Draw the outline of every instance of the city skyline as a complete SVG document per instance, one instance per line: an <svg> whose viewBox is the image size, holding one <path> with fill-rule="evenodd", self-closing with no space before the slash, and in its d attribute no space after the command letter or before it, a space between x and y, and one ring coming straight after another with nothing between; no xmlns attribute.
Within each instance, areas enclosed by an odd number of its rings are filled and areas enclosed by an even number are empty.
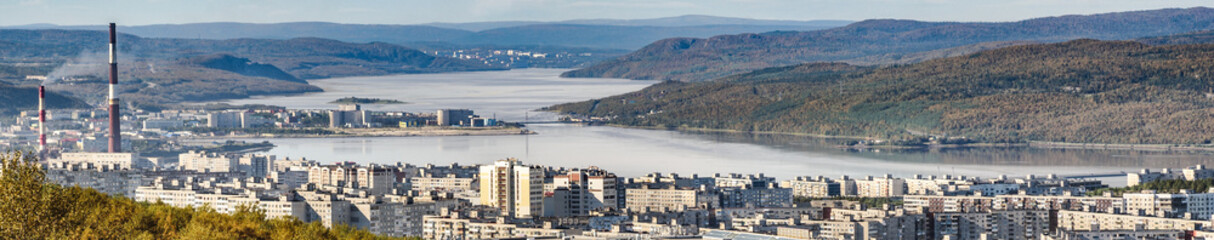
<svg viewBox="0 0 1214 240"><path fill-rule="evenodd" d="M1152 1L1117 0L1109 1L1047 1L1031 0L988 2L945 0L920 0L904 1L870 0L855 1L823 0L805 1L777 0L641 1L634 0L614 1L584 0L503 0L413 1L360 1L356 3L339 3L317 0L295 1L212 1L184 2L157 0L130 0L101 2L69 0L23 0L0 7L0 22L7 26L34 24L91 25L107 22L117 22L123 25L138 25L225 22L272 23L311 21L363 24L422 24L439 22L452 23L510 21L555 21L579 19L640 19L695 15L781 20L821 20L910 19L928 21L1011 21L1041 17L1171 8L1186 8L1203 6L1209 3L1194 0ZM426 11L410 11L410 9L426 9Z"/></svg>

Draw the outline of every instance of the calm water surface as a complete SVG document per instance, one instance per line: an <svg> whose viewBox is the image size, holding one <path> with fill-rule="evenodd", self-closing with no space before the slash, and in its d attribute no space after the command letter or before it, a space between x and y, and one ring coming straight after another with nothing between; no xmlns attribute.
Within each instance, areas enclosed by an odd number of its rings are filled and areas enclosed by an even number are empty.
<svg viewBox="0 0 1214 240"><path fill-rule="evenodd" d="M598 166L625 176L635 176L650 172L676 172L684 174L739 173L762 173L783 178L802 175L855 176L890 174L901 177L916 174L946 174L980 176L1043 174L1056 173L1061 175L1137 171L1142 168L1181 167L1214 162L1207 152L1158 152L1013 148L995 148L910 151L855 152L836 149L832 140L814 138L748 134L700 133L561 124L533 124L528 127L540 134L529 136L483 136L265 139L278 145L270 154L295 158L306 157L324 162L347 161L365 163L480 164L507 157L518 157L527 163L566 167ZM277 96L231 101L236 104L257 103L309 109L336 109L329 101L350 96L397 99L411 104L365 106L374 110L431 111L442 108L469 108L484 116L496 116L504 120L555 119L554 114L528 111L553 104L603 97L637 90L656 82L618 79L565 79L556 77L565 69L522 69L499 72L450 73L341 78L311 81L327 92L293 96Z"/></svg>

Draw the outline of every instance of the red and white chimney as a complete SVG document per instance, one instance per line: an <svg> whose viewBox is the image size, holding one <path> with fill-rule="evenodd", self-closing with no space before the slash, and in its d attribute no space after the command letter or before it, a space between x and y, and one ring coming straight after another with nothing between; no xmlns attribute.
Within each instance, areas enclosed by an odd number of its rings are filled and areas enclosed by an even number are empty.
<svg viewBox="0 0 1214 240"><path fill-rule="evenodd" d="M109 28L109 56L110 70L109 93L108 101L109 105L109 147L108 152L113 153L121 152L121 132L120 125L119 100L116 96L116 87L118 79L117 58L116 33L116 23L110 23Z"/></svg>
<svg viewBox="0 0 1214 240"><path fill-rule="evenodd" d="M45 156L46 148L46 130L45 123L46 119L45 100L45 86L39 84L38 91L38 98L39 136L39 146L38 151L41 156Z"/></svg>

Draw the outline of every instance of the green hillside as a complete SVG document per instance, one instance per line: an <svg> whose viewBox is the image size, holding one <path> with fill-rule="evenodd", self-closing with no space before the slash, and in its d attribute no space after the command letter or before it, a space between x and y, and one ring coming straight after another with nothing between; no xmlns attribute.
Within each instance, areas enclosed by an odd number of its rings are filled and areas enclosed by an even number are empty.
<svg viewBox="0 0 1214 240"><path fill-rule="evenodd" d="M984 142L1050 141L1096 143L1162 143L1175 144L1208 143L1214 139L1214 74L1214 45L1188 45L1154 46L1136 42L1077 40L1061 43L1016 46L907 65L868 67L820 63L766 69L711 81L694 83L666 82L635 92L596 100L552 106L550 110L573 114L613 118L612 122L625 125L705 128L868 137L880 139L906 139L927 136L965 137Z"/></svg>

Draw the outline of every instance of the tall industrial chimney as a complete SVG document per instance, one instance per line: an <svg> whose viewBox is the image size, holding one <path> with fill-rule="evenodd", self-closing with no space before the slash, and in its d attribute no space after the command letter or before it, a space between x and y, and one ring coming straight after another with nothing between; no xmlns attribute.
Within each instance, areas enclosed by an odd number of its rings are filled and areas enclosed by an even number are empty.
<svg viewBox="0 0 1214 240"><path fill-rule="evenodd" d="M116 87L118 79L117 58L116 33L116 23L109 23L109 54L110 71L109 94L108 100L109 106L109 121L110 125L109 130L109 152L114 153L121 152L121 136L119 106L119 100L116 95Z"/></svg>
<svg viewBox="0 0 1214 240"><path fill-rule="evenodd" d="M45 86L39 84L38 91L38 105L39 127L39 145L38 152L40 157L45 157L46 149L46 143L45 122L46 118L45 103Z"/></svg>

